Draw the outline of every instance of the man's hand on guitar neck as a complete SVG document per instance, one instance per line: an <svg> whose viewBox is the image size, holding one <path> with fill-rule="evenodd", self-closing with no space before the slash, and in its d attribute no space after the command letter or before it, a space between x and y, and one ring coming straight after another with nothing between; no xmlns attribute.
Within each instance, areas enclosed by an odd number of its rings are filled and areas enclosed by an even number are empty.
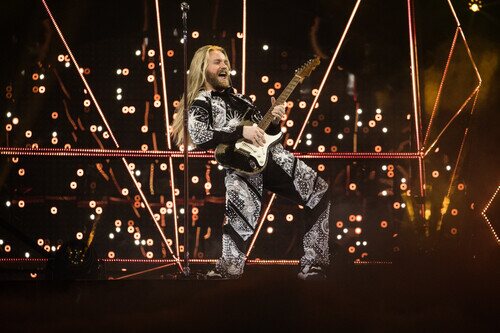
<svg viewBox="0 0 500 333"><path fill-rule="evenodd" d="M243 126L243 136L246 140L251 141L253 145L260 146L260 147L264 146L265 142L265 132L255 124L251 125L253 126Z"/></svg>
<svg viewBox="0 0 500 333"><path fill-rule="evenodd" d="M280 121L285 113L285 103L284 103L280 105L276 105L271 112L272 114L275 118L273 121L273 122L275 125L279 124ZM273 97L271 97L271 104L274 105L276 101L277 100Z"/></svg>

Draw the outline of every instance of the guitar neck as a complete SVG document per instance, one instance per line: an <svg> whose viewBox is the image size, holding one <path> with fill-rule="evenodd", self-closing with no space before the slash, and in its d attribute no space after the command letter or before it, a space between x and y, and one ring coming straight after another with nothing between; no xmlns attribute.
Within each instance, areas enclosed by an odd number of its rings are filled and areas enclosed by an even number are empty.
<svg viewBox="0 0 500 333"><path fill-rule="evenodd" d="M262 119L258 124L259 127L265 131L274 119L274 117L271 113L275 106L282 104L286 101L295 88L301 81L303 78L297 75L295 75L280 95L276 100L275 104L270 108Z"/></svg>

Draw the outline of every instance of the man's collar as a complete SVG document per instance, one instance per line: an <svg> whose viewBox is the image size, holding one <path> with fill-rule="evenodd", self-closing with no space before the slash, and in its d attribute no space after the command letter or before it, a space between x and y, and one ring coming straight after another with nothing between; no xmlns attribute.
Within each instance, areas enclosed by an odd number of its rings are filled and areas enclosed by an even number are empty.
<svg viewBox="0 0 500 333"><path fill-rule="evenodd" d="M229 87L225 89L220 91L214 91L216 90L211 91L211 95L214 96L226 96L230 94L234 94L235 92L234 88L230 87Z"/></svg>

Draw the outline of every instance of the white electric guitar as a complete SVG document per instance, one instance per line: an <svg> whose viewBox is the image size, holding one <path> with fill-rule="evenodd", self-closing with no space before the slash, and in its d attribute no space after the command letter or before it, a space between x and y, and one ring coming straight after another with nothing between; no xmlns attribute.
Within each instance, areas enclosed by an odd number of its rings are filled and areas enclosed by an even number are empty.
<svg viewBox="0 0 500 333"><path fill-rule="evenodd" d="M266 143L261 147L253 145L250 141L242 138L233 144L219 144L215 151L215 157L218 163L225 167L233 169L241 173L250 175L259 173L264 169L267 164L269 150L281 140L283 135L281 132L275 135L264 134ZM274 119L272 112L275 105L279 105L284 103L298 84L304 80L317 66L320 62L319 58L314 58L305 63L301 68L296 71L295 75L277 99L258 124L253 123L254 126L258 126L265 131ZM252 125L251 121L244 121L241 125Z"/></svg>

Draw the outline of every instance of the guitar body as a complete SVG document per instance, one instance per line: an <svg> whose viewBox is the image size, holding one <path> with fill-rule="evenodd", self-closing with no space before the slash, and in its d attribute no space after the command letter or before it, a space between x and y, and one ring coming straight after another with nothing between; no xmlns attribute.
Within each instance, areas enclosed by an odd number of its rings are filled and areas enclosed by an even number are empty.
<svg viewBox="0 0 500 333"><path fill-rule="evenodd" d="M281 132L275 135L271 135L265 134L265 145L261 147L256 146L244 139L239 140L234 144L222 144L218 145L215 151L215 158L219 164L225 167L233 169L240 173L248 175L253 175L261 172L266 167L269 156L269 150L281 140L283 135Z"/></svg>

